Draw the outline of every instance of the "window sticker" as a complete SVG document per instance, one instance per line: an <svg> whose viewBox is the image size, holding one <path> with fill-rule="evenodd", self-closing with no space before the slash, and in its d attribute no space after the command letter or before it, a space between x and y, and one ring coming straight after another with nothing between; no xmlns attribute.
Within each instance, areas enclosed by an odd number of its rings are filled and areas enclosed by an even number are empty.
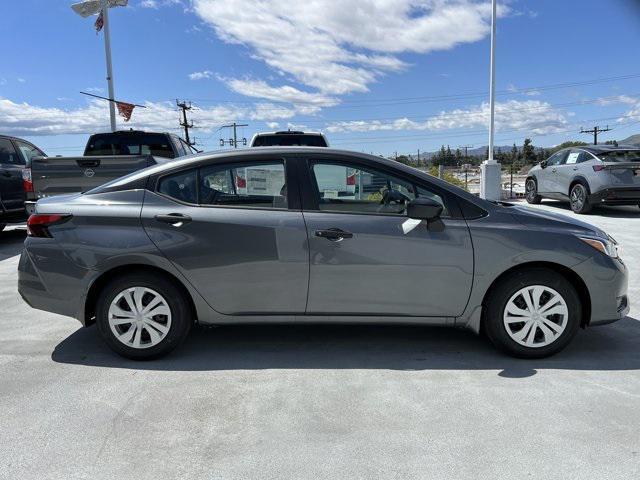
<svg viewBox="0 0 640 480"><path fill-rule="evenodd" d="M570 153L567 159L566 164L573 164L577 163L578 158L580 154L580 152L573 152L571 153Z"/></svg>

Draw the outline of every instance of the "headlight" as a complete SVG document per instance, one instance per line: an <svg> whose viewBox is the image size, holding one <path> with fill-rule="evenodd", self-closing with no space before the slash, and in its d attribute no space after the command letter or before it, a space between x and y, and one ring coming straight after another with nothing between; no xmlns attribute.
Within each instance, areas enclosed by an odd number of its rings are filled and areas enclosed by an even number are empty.
<svg viewBox="0 0 640 480"><path fill-rule="evenodd" d="M613 258L618 258L620 248L617 243L612 237L608 236L607 239L598 238L582 237L578 237L583 241L601 252Z"/></svg>

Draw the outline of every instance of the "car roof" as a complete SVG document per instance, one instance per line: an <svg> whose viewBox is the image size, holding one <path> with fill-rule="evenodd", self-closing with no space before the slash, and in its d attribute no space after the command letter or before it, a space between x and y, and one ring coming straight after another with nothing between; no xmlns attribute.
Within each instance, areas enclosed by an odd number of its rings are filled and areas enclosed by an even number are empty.
<svg viewBox="0 0 640 480"><path fill-rule="evenodd" d="M305 135L320 136L324 136L324 134L320 132L315 132L295 131L275 131L271 132L258 132L253 136L264 136L287 135Z"/></svg>
<svg viewBox="0 0 640 480"><path fill-rule="evenodd" d="M570 148L582 149L596 155L600 153L605 153L610 152L635 150L640 151L640 147L632 145L609 145L606 144L602 145L589 145L572 147Z"/></svg>

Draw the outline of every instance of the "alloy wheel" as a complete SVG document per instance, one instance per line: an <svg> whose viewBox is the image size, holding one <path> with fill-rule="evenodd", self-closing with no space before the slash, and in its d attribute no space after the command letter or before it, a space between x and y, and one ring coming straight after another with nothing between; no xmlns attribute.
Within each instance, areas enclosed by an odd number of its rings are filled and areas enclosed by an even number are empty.
<svg viewBox="0 0 640 480"><path fill-rule="evenodd" d="M584 205L586 198L586 191L583 185L578 184L574 186L571 192L570 197L571 204L574 211L578 211L582 209Z"/></svg>
<svg viewBox="0 0 640 480"><path fill-rule="evenodd" d="M130 287L116 295L109 307L108 314L108 322L114 336L123 344L132 348L141 349L152 347L160 343L167 335L171 327L171 311L167 302L158 292L146 287Z"/></svg>
<svg viewBox="0 0 640 480"><path fill-rule="evenodd" d="M527 200L532 201L536 195L537 194L536 189L536 184L534 180L530 179L528 179L525 185L526 193Z"/></svg>
<svg viewBox="0 0 640 480"><path fill-rule="evenodd" d="M509 336L519 344L527 347L538 348L547 346L556 341L562 334L567 326L569 314L566 301L557 291L549 287L541 285L532 285L521 289L511 296L506 305L503 315L504 326Z"/></svg>

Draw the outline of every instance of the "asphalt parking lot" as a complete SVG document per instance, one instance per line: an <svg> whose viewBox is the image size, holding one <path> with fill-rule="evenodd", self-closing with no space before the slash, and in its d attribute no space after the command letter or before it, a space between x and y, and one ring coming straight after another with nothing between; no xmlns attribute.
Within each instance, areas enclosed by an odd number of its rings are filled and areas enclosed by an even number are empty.
<svg viewBox="0 0 640 480"><path fill-rule="evenodd" d="M94 328L81 329L75 320L29 309L16 292L16 269L25 231L15 228L0 235L0 477L10 479L116 479L393 478L404 479L529 478L552 479L627 479L640 477L640 208L620 207L599 210L580 218L604 229L624 245L622 257L630 268L631 316L615 324L581 331L567 350L547 360L524 361L502 356L485 341L469 332L436 328L349 326L275 326L196 329L181 349L163 360L136 364L116 356L101 343ZM539 207L574 216L564 204L547 202Z"/></svg>

